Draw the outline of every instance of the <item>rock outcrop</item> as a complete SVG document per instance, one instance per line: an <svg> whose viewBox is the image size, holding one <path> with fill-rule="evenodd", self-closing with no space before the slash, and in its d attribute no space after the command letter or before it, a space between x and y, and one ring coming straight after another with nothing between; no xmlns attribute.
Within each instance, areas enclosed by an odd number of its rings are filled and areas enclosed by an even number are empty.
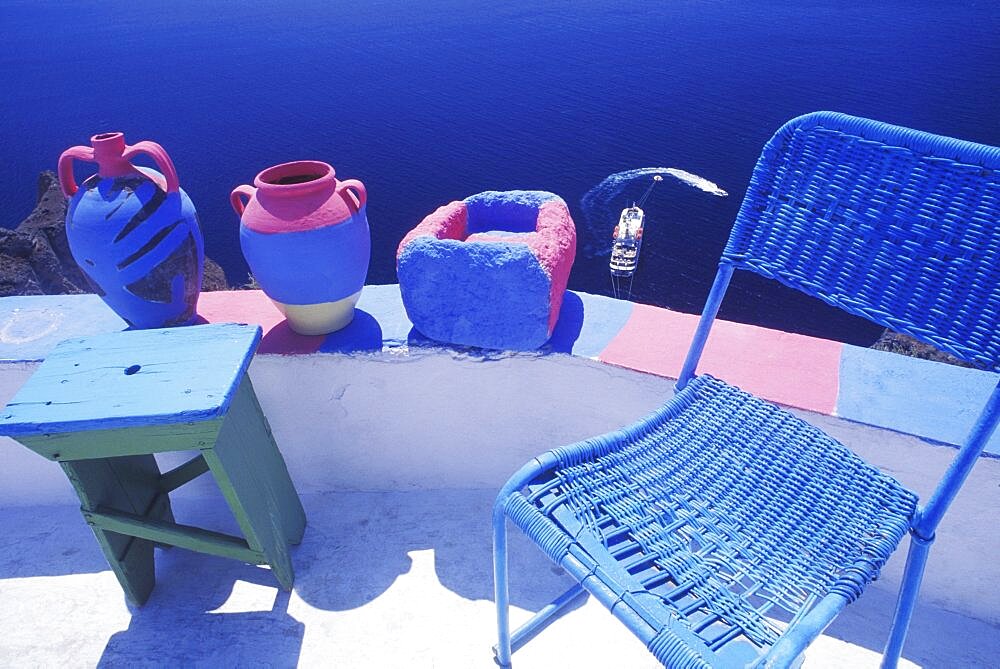
<svg viewBox="0 0 1000 669"><path fill-rule="evenodd" d="M870 347L874 349L898 353L903 355L945 363L963 367L972 367L974 366L961 360L928 344L921 342L910 336L897 333L887 329L876 343Z"/></svg>
<svg viewBox="0 0 1000 669"><path fill-rule="evenodd" d="M0 228L0 296L85 293L92 292L88 281L78 267L70 251L65 228L65 220L67 205L55 173L48 171L39 174L37 188L37 205L30 215L14 229ZM206 257L202 291L230 290L222 267Z"/></svg>

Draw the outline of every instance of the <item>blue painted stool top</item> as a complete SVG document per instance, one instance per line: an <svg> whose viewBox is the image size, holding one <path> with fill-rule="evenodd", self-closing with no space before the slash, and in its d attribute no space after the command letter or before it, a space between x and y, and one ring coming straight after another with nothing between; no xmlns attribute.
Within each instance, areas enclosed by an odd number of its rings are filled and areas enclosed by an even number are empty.
<svg viewBox="0 0 1000 669"><path fill-rule="evenodd" d="M261 327L228 323L186 327L120 332L66 340L57 345L0 415L0 434L11 436L46 434L167 424L210 420L224 415L261 339Z"/></svg>

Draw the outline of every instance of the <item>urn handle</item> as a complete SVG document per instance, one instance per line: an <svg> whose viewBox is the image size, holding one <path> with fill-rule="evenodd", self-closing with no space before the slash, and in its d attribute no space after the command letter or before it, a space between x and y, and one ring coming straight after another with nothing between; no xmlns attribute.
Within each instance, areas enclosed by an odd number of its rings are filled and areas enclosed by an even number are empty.
<svg viewBox="0 0 1000 669"><path fill-rule="evenodd" d="M95 160L93 148L82 146L74 146L64 151L60 156L57 169L61 190L66 198L70 198L77 192L78 188L73 171L73 159L91 162Z"/></svg>
<svg viewBox="0 0 1000 669"><path fill-rule="evenodd" d="M74 146L61 153L57 167L62 193L69 199L79 190L73 172L73 159L99 163L99 173L103 176L118 176L134 172L135 168L130 162L132 158L144 154L150 157L164 176L165 184L156 179L157 185L164 188L167 193L173 193L179 191L179 182L174 165L166 152L159 144L149 141L142 141L126 147L120 133L108 133L104 135L97 135L92 140L94 147ZM109 146L104 143L111 142L115 145Z"/></svg>
<svg viewBox="0 0 1000 669"><path fill-rule="evenodd" d="M337 191L344 199L352 210L357 213L365 206L367 199L367 195L365 187L361 181L354 179L349 179L338 182Z"/></svg>
<svg viewBox="0 0 1000 669"><path fill-rule="evenodd" d="M129 162L136 156L144 154L152 159L166 179L166 193L173 193L179 191L179 180L174 166L171 159L161 145L151 141L140 141L135 144L127 146L121 157Z"/></svg>
<svg viewBox="0 0 1000 669"><path fill-rule="evenodd" d="M231 192L230 199L231 204L235 212L241 217L245 209L246 205L241 197L245 196L248 202L254 195L257 189L248 185L239 185Z"/></svg>

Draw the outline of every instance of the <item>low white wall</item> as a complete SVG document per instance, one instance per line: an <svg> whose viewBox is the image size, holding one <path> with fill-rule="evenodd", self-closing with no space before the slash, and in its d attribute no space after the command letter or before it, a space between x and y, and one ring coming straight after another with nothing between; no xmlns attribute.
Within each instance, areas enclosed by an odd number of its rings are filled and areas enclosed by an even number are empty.
<svg viewBox="0 0 1000 669"><path fill-rule="evenodd" d="M45 504L80 503L60 466L37 455L8 437L0 437L0 507ZM12 363L0 363L0 401L5 406L18 390L28 379L40 363L36 362L16 362Z"/></svg>
<svg viewBox="0 0 1000 669"><path fill-rule="evenodd" d="M479 488L496 489L527 460L551 447L576 441L616 428L649 412L673 392L670 380L566 355L515 355L484 359L442 351L361 355L266 355L255 358L249 374L299 492ZM0 444L0 505L79 504L60 467L5 437ZM36 367L34 363L0 364L0 401L7 402ZM206 476L175 493L189 497L212 494L213 486ZM161 458L164 468L181 462L185 456L174 454Z"/></svg>

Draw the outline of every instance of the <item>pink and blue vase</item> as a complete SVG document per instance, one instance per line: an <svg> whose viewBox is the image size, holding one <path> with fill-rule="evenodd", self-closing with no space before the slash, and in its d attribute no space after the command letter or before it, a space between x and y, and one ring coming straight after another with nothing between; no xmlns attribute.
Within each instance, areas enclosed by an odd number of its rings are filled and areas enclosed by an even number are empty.
<svg viewBox="0 0 1000 669"><path fill-rule="evenodd" d="M241 185L232 191L231 205L241 217L240 238L243 253L255 280L286 317L289 326L299 334L312 335L329 334L350 324L367 275L371 246L366 210L367 195L363 183L353 179L338 181L333 166L320 161L295 161L265 169L256 176L253 186Z"/></svg>

